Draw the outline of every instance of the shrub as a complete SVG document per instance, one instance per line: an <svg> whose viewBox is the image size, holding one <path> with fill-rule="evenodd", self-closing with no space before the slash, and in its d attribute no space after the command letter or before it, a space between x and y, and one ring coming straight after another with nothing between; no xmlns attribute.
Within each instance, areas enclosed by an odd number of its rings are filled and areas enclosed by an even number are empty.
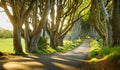
<svg viewBox="0 0 120 70"><path fill-rule="evenodd" d="M40 48L37 52L37 53L42 54L51 54L56 53L56 50L52 48L49 46L48 45L46 49L41 49L40 51Z"/></svg>
<svg viewBox="0 0 120 70"><path fill-rule="evenodd" d="M102 58L107 57L109 60L114 61L116 61L119 65L120 63L120 46L108 47L104 47L100 48L98 42L97 41L92 39L90 43L90 49L89 56L92 58L99 57L97 58Z"/></svg>
<svg viewBox="0 0 120 70"><path fill-rule="evenodd" d="M80 45L81 44L83 40L81 39L77 39L79 40L75 40L73 43L73 47L74 45L75 47Z"/></svg>
<svg viewBox="0 0 120 70"><path fill-rule="evenodd" d="M107 57L109 60L118 62L120 65L119 60L120 62L120 46L117 46L113 47L106 47L101 49L98 55L100 57Z"/></svg>
<svg viewBox="0 0 120 70"><path fill-rule="evenodd" d="M56 49L57 52L61 52L67 50L62 46L58 46Z"/></svg>
<svg viewBox="0 0 120 70"><path fill-rule="evenodd" d="M40 37L38 43L38 49L42 50L40 49L46 49L48 47L46 46L50 44L47 43L47 39L43 37Z"/></svg>
<svg viewBox="0 0 120 70"><path fill-rule="evenodd" d="M90 50L89 54L90 58L96 57L98 55L101 48L99 47L99 43L95 40L91 39L90 42Z"/></svg>
<svg viewBox="0 0 120 70"><path fill-rule="evenodd" d="M78 46L82 42L82 40L75 41L75 42L69 41L69 40L64 40L64 46L58 46L57 48L52 48L52 47L50 47L50 46L44 38L40 38L40 40L38 44L39 45L39 48L38 50L37 53L39 53L39 54L52 54L52 53L56 53L56 52L64 52L64 51L69 51L72 50L74 47ZM42 41L43 40L43 41ZM42 41L42 42L41 41Z"/></svg>

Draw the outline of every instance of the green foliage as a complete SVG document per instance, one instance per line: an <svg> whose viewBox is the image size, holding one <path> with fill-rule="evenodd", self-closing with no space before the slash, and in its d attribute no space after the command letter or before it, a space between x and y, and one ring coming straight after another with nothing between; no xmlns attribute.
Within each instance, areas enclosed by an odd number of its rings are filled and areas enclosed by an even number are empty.
<svg viewBox="0 0 120 70"><path fill-rule="evenodd" d="M100 46L103 46L103 41L101 40L104 40L100 37L98 37L97 40Z"/></svg>
<svg viewBox="0 0 120 70"><path fill-rule="evenodd" d="M82 41L80 38L79 40L77 40L73 42L68 40L64 40L64 46L58 46L56 49L57 52L69 51L73 49L78 46L80 45L78 44L82 43Z"/></svg>
<svg viewBox="0 0 120 70"><path fill-rule="evenodd" d="M37 53L42 54L51 54L56 52L56 50L50 47L50 46L46 38L42 37L40 37L38 43L38 48Z"/></svg>
<svg viewBox="0 0 120 70"><path fill-rule="evenodd" d="M40 51L40 48L37 52L37 53L42 54L52 54L56 52L56 50L52 48L51 48L48 44L46 49L41 49Z"/></svg>
<svg viewBox="0 0 120 70"><path fill-rule="evenodd" d="M13 36L13 32L9 30L1 29L0 30L0 38L12 38Z"/></svg>
<svg viewBox="0 0 120 70"><path fill-rule="evenodd" d="M51 48L49 44L46 45L42 44L44 45L43 48L41 46L37 51L37 53L42 54L52 54L57 52L61 52L69 50L72 50L73 48L78 46L82 41L83 40L77 40L74 42L67 40L64 41L64 46L58 46L58 48L54 49L55 48ZM13 47L13 39L11 38L4 38L6 39L2 38L0 40L0 50L1 52L10 53L14 54ZM23 38L22 41L23 50L25 53L25 46ZM44 42L46 42L45 40ZM40 44L39 43L39 45L40 45Z"/></svg>
<svg viewBox="0 0 120 70"><path fill-rule="evenodd" d="M114 61L116 61L119 65L120 63L120 46L108 47L104 47L100 48L99 43L95 40L91 39L90 45L91 47L90 46L90 50L89 54L91 58L96 58L94 57L102 58L107 57L109 60Z"/></svg>
<svg viewBox="0 0 120 70"><path fill-rule="evenodd" d="M99 43L95 40L91 39L90 42L90 49L89 56L92 58L98 55L99 52L101 48L99 47Z"/></svg>
<svg viewBox="0 0 120 70"><path fill-rule="evenodd" d="M120 58L120 46L117 46L113 47L106 47L101 49L98 55L100 57L106 57L110 60L113 61L117 61L119 64Z"/></svg>
<svg viewBox="0 0 120 70"><path fill-rule="evenodd" d="M74 42L68 40L64 40L64 46L59 46L56 48L49 47L51 46L49 44L45 45L38 49L37 53L42 54L52 54L58 52L70 51L71 50L79 45L82 41L83 40L77 40ZM45 40L45 42L46 42L46 41ZM40 44L40 46L41 46L41 45ZM42 47L43 47L43 48L42 49Z"/></svg>
<svg viewBox="0 0 120 70"><path fill-rule="evenodd" d="M73 43L73 46L79 46L80 44L80 42L81 44L83 40L81 39L77 39L79 40L75 40Z"/></svg>
<svg viewBox="0 0 120 70"><path fill-rule="evenodd" d="M47 39L43 37L40 37L38 43L38 49L42 50L40 49L46 49L48 47L46 46L50 44L47 43Z"/></svg>
<svg viewBox="0 0 120 70"><path fill-rule="evenodd" d="M61 52L66 50L67 49L62 46L58 46L56 49L57 52Z"/></svg>

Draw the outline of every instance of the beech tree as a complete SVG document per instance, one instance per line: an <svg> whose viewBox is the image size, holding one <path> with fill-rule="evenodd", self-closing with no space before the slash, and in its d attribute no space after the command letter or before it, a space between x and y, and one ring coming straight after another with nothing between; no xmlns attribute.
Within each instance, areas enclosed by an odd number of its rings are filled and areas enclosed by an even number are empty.
<svg viewBox="0 0 120 70"><path fill-rule="evenodd" d="M27 1L23 0L25 1L21 0L1 0L1 5L7 15L13 26L13 34L14 38L13 36L14 49L15 53L23 53L21 42L21 30L22 28L21 29L22 25L27 18L30 13L31 10L34 5L35 1L36 0L31 0ZM8 7L12 8L11 9L10 11ZM12 13L11 11L12 9ZM26 4L27 3L29 4Z"/></svg>
<svg viewBox="0 0 120 70"><path fill-rule="evenodd" d="M90 13L91 17L91 21L93 21L91 23L93 24L91 24L96 30L103 40L103 44L105 47L105 45L109 46L107 45L112 44L112 35L110 23L110 18L109 20L110 16L110 12L109 14L108 9L111 9L111 4L110 3L112 2L108 1L106 4L106 7L105 4L104 0L92 0L91 11L90 9L91 15Z"/></svg>
<svg viewBox="0 0 120 70"><path fill-rule="evenodd" d="M112 28L112 32L113 44L112 42L113 46L118 45L120 45L120 0L113 0L113 4L112 17L111 22Z"/></svg>
<svg viewBox="0 0 120 70"><path fill-rule="evenodd" d="M14 38L13 37L14 42L12 43L14 43L14 47L15 53L23 53L21 42L21 35L24 35L25 43L26 47L26 51L29 52L35 52L37 49L37 41L39 40L40 32L42 28L46 21L48 15L49 3L50 3L49 0L43 0L45 1L41 0L1 0L1 5L5 11L13 26ZM33 30L31 32L30 28L30 24L34 25L33 26ZM8 8L8 5L12 10L12 14ZM23 24L25 25L25 29L22 29ZM37 15L38 16L39 13L39 16L42 19L38 19ZM32 14L32 21L29 20L31 17ZM38 11L39 8L39 12ZM34 8L36 9L33 9Z"/></svg>
<svg viewBox="0 0 120 70"><path fill-rule="evenodd" d="M24 31L24 36L26 48L27 53L28 52L36 52L38 48L37 44L39 40L42 28L44 27L46 22L47 22L48 13L50 8L50 0L37 0L35 3L35 4L34 8L29 16L28 20L25 22L25 29L23 29ZM33 30L30 29L30 25L32 25L33 29Z"/></svg>
<svg viewBox="0 0 120 70"><path fill-rule="evenodd" d="M57 1L53 0L49 0L51 1L50 5L51 9L49 13L50 17L50 19L48 19L48 21L46 25L46 29L48 34L50 38L50 46L54 47L55 49L58 45L59 46L63 45L63 40L68 31L71 30L71 29L76 22L83 17L86 13L82 15L81 16L82 11L86 9L86 8L90 6L90 3L85 7L81 9L80 8L83 2L83 0L55 0Z"/></svg>

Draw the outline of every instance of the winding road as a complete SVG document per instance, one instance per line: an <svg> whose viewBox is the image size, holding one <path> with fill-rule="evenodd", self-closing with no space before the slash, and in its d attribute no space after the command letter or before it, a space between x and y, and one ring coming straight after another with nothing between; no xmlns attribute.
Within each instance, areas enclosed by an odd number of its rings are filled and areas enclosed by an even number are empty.
<svg viewBox="0 0 120 70"><path fill-rule="evenodd" d="M1 60L0 58L0 70L83 70L81 69L81 65L83 66L81 62L81 60L86 59L89 49L89 40L87 39L85 39L81 45L73 50L68 52L64 53L49 55L36 55L32 56L34 55L20 56L9 56L9 58L7 59Z"/></svg>

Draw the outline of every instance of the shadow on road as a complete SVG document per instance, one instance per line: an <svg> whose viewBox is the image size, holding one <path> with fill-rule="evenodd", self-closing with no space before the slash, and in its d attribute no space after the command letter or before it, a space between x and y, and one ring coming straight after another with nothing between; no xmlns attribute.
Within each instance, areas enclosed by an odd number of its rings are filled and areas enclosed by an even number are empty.
<svg viewBox="0 0 120 70"><path fill-rule="evenodd" d="M86 39L80 46L76 48L72 51L65 53L50 55L45 55L29 56L30 55L26 56L12 56L8 59L10 60L0 60L0 70L81 70L80 68L82 64L80 60L82 59L86 59L89 48L89 40Z"/></svg>

